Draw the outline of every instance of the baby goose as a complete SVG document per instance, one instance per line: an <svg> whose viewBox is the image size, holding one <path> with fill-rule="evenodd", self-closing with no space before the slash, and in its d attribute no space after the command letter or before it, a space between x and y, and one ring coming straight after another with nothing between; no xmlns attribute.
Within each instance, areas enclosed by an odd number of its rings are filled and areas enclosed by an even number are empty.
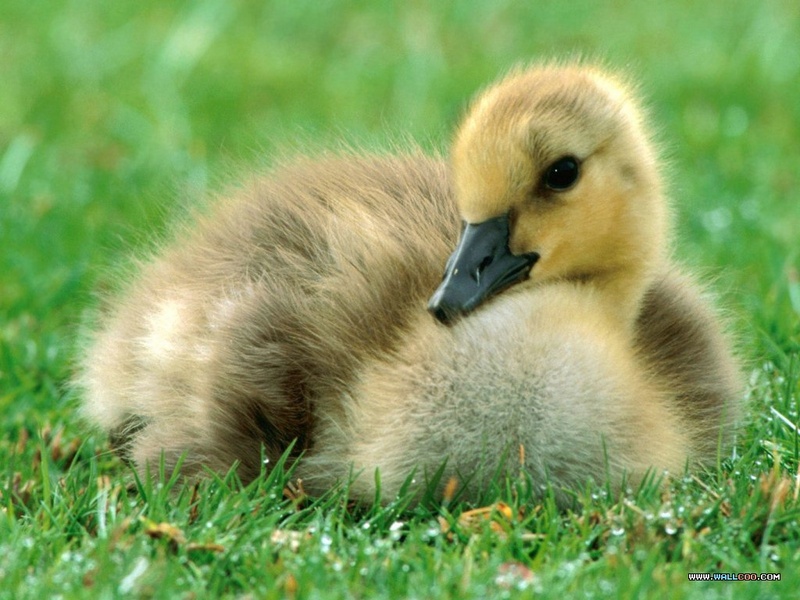
<svg viewBox="0 0 800 600"><path fill-rule="evenodd" d="M261 446L273 461L292 444L306 489L317 494L356 473L349 492L357 501L374 499L377 468L384 497L394 495L413 472L421 483L444 465L441 480L457 476L471 499L503 468L504 457L522 447L521 465L538 484L550 483L561 502L592 478L615 486L652 468L680 472L690 463L711 463L729 442L738 413L738 370L726 339L699 288L671 264L668 253L668 205L662 191L657 157L637 105L624 83L598 69L581 65L547 65L513 72L477 98L455 137L449 171L440 160L420 156L323 158L292 163L220 203L146 267L105 318L85 361L88 414L112 433L112 440L141 471L163 456L169 467L185 454L184 473L199 473L202 466L224 471L237 461L243 480L259 473Z"/></svg>

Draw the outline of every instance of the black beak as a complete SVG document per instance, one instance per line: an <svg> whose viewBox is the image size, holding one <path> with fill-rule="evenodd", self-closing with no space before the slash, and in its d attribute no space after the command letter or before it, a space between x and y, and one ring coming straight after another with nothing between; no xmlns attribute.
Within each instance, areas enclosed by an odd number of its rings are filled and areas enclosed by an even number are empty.
<svg viewBox="0 0 800 600"><path fill-rule="evenodd" d="M536 252L513 256L509 249L509 219L507 214L476 224L466 224L458 246L447 262L443 281L429 301L428 310L440 322L448 324L459 315L468 313L492 296L512 285L527 278L531 269L540 256Z"/></svg>

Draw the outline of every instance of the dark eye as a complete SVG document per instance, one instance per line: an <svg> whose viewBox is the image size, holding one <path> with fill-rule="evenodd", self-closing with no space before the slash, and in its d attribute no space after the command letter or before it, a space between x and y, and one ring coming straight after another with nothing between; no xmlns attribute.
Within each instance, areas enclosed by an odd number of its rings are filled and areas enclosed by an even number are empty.
<svg viewBox="0 0 800 600"><path fill-rule="evenodd" d="M571 187L576 181L579 175L579 167L577 159L573 157L563 157L551 165L547 170L544 177L544 184L549 188L556 191L562 191Z"/></svg>

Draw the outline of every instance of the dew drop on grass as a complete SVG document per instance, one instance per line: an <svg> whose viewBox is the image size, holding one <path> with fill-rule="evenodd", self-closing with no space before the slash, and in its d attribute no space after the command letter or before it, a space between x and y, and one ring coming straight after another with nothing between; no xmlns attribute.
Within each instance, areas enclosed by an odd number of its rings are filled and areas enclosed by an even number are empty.
<svg viewBox="0 0 800 600"><path fill-rule="evenodd" d="M611 581L604 579L600 579L599 586L600 590L604 595L608 597L612 596L615 589Z"/></svg>
<svg viewBox="0 0 800 600"><path fill-rule="evenodd" d="M659 518L666 520L671 519L674 517L674 513L672 509L670 508L664 508L666 509L662 509L659 513Z"/></svg>
<svg viewBox="0 0 800 600"><path fill-rule="evenodd" d="M574 560L572 561L567 561L561 564L557 570L557 573L560 578L568 580L572 578L578 571L581 565L581 560Z"/></svg>
<svg viewBox="0 0 800 600"><path fill-rule="evenodd" d="M625 529L623 528L625 527L620 524L614 524L611 529L611 534L615 536L621 536L625 534Z"/></svg>
<svg viewBox="0 0 800 600"><path fill-rule="evenodd" d="M606 491L606 490L602 488L592 493L591 496L592 500L597 501L606 499L608 495Z"/></svg>
<svg viewBox="0 0 800 600"><path fill-rule="evenodd" d="M390 525L389 532L390 532L389 536L392 541L398 541L402 537L403 531L404 522L400 521L395 521Z"/></svg>
<svg viewBox="0 0 800 600"><path fill-rule="evenodd" d="M331 536L327 534L323 534L320 538L320 548L323 553L329 553L333 540Z"/></svg>
<svg viewBox="0 0 800 600"><path fill-rule="evenodd" d="M366 531L370 529L371 528L371 524L368 520L361 525L361 528Z"/></svg>
<svg viewBox="0 0 800 600"><path fill-rule="evenodd" d="M673 535L677 533L678 529L676 524L672 521L668 521L664 526L664 530L667 535Z"/></svg>
<svg viewBox="0 0 800 600"><path fill-rule="evenodd" d="M758 219L762 212L759 204L757 200L753 198L749 198L739 203L739 213L745 220L754 221Z"/></svg>
<svg viewBox="0 0 800 600"><path fill-rule="evenodd" d="M63 552L60 558L61 562L68 563L73 562L79 564L84 561L84 557L82 554L74 552L68 550Z"/></svg>

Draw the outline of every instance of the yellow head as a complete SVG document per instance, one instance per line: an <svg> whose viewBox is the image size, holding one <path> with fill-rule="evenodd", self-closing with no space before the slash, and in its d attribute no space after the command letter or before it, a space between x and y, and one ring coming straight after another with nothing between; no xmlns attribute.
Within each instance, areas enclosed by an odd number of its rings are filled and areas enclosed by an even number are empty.
<svg viewBox="0 0 800 600"><path fill-rule="evenodd" d="M577 280L598 284L625 310L637 306L650 275L664 257L668 224L668 206L662 194L656 154L646 132L641 113L625 84L597 69L580 65L558 66L554 65L515 71L478 97L457 133L452 150L452 173L457 203L466 225L462 240L448 264L445 280L430 302L430 311L444 322L469 311L510 285L534 285L556 280Z"/></svg>

